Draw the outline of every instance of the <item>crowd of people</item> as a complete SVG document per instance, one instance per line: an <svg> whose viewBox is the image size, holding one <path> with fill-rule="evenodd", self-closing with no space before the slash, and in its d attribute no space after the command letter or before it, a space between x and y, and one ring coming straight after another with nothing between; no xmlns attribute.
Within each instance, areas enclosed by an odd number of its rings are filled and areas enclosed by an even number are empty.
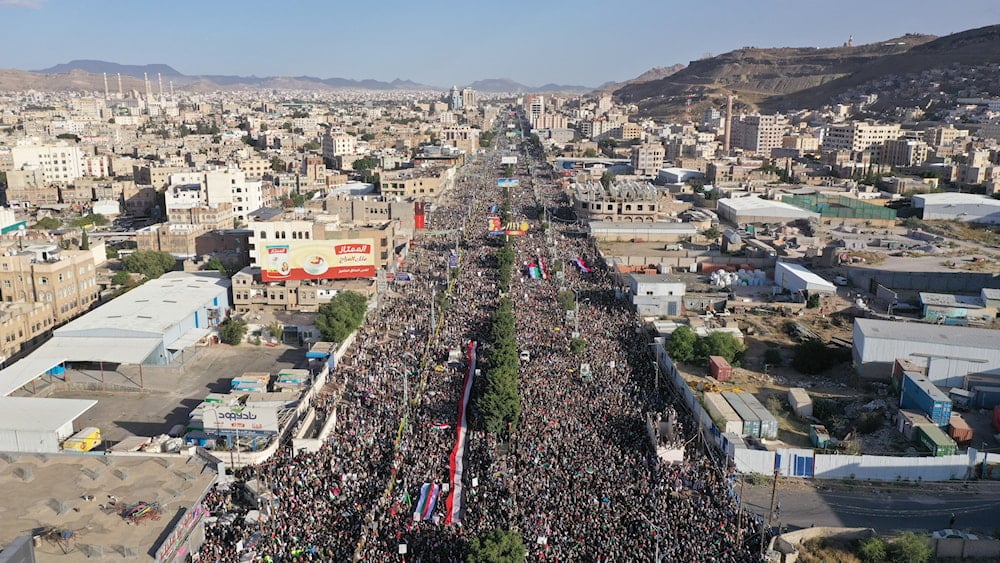
<svg viewBox="0 0 1000 563"><path fill-rule="evenodd" d="M636 317L617 296L614 274L598 262L590 240L573 226L550 222L548 234L540 232L539 208L565 205L564 195L551 183L533 183L530 158L522 161L521 185L510 190L512 218L530 220L534 227L525 237L511 237L519 263L533 262L541 254L549 267L547 279L532 279L524 269L515 271L510 290L517 322L517 345L531 357L520 365L521 420L507 437L486 434L471 408L464 483L465 507L457 525L444 526L451 454L468 341L480 342L480 359L489 352L490 321L499 299L496 252L502 240L485 232L488 211L509 197L495 182L500 160L493 154L466 166L466 172L433 208L429 219L437 236L417 236L406 262L414 281L396 284L363 326L319 408L336 409L337 424L327 443L316 453L284 451L263 464L241 471L240 479L257 479L274 498L264 521L245 521L247 507L233 496L238 487L214 490L204 503L213 514L235 513L239 518L220 518L207 524L202 561L238 560L237 546L282 561L399 561L402 544L410 561L463 561L469 539L499 528L521 532L531 560L604 561L644 560L658 554L666 561L757 562L754 516L739 517L731 472L708 456L684 407L675 408L668 389L655 390L649 341L637 329ZM671 421L677 444L685 449L685 463L668 465L658 459L645 423L650 412ZM441 486L438 503L427 519L414 517L414 507L424 482ZM558 297L560 290L576 294L575 321L570 320ZM459 268L447 267L451 254L460 254ZM473 396L483 388L484 373L475 380ZM575 257L592 266L589 272L573 265ZM576 337L585 342L582 350L570 351Z"/></svg>

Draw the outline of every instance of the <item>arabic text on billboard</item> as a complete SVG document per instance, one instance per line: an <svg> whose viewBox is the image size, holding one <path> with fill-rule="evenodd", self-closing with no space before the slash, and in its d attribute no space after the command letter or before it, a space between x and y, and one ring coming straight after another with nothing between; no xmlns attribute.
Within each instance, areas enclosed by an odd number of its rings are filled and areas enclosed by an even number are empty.
<svg viewBox="0 0 1000 563"><path fill-rule="evenodd" d="M278 432L277 408L272 407L256 407L250 406L240 407L236 406L232 407L218 406L204 410L204 425L206 429L221 431Z"/></svg>
<svg viewBox="0 0 1000 563"><path fill-rule="evenodd" d="M499 178L497 181L497 187L517 187L519 184L519 180L515 178Z"/></svg>
<svg viewBox="0 0 1000 563"><path fill-rule="evenodd" d="M500 217L496 216L489 216L488 219L488 232L498 234L503 234L504 228Z"/></svg>
<svg viewBox="0 0 1000 563"><path fill-rule="evenodd" d="M501 164L504 165L510 164L512 165L516 165L518 161L517 156L501 156Z"/></svg>
<svg viewBox="0 0 1000 563"><path fill-rule="evenodd" d="M261 273L261 281L307 280L316 279L338 279L374 277L376 273L373 239L350 239L342 240L312 241L270 245L263 246Z"/></svg>

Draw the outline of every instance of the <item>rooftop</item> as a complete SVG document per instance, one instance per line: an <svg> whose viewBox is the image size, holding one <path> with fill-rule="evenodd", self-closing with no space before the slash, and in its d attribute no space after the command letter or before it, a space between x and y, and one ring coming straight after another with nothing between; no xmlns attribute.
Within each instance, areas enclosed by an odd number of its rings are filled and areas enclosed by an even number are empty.
<svg viewBox="0 0 1000 563"><path fill-rule="evenodd" d="M97 400L65 399L25 397L1 397L0 402L0 429L7 431L13 430L34 431L44 430L53 431L77 418L96 404Z"/></svg>
<svg viewBox="0 0 1000 563"><path fill-rule="evenodd" d="M996 349L1000 340L1000 331L979 328L943 325L915 322L903 322L856 318L855 325L866 338L876 338L906 340L916 343L924 343L949 345L989 349Z"/></svg>
<svg viewBox="0 0 1000 563"><path fill-rule="evenodd" d="M768 200L756 197L742 197L740 198L726 198L719 200L718 204L720 208L725 207L739 213L760 212L764 212L775 217L794 219L802 219L819 218L820 215L780 201Z"/></svg>
<svg viewBox="0 0 1000 563"><path fill-rule="evenodd" d="M939 193L918 194L913 196L913 205L917 208L924 207L925 204L936 205L946 205L950 204L961 205L984 205L994 207L1000 207L1000 201L989 196L979 194L955 192L943 192Z"/></svg>
<svg viewBox="0 0 1000 563"><path fill-rule="evenodd" d="M985 306L979 296L955 295L951 294L929 293L921 292L919 294L920 302L925 305L950 307L971 308L982 308Z"/></svg>

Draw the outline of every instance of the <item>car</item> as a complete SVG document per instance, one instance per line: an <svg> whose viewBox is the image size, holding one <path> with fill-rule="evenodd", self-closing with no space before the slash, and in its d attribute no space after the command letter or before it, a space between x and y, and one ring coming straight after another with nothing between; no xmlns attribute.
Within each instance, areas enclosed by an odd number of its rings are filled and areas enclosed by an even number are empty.
<svg viewBox="0 0 1000 563"><path fill-rule="evenodd" d="M833 278L833 283L838 286L846 286L849 284L849 280L844 276L837 276Z"/></svg>
<svg viewBox="0 0 1000 563"><path fill-rule="evenodd" d="M530 360L530 353L527 351L522 351L520 354L519 359L521 363L528 363Z"/></svg>

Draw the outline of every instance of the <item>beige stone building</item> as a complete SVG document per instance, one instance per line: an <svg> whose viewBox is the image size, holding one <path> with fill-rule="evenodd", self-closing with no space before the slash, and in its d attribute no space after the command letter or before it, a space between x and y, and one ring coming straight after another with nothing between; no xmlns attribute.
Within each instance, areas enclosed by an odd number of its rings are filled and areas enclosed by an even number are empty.
<svg viewBox="0 0 1000 563"><path fill-rule="evenodd" d="M7 362L27 347L34 347L43 341L46 334L54 328L54 323L51 306L47 303L7 302L0 304L0 362Z"/></svg>
<svg viewBox="0 0 1000 563"><path fill-rule="evenodd" d="M94 244L90 250L63 250L55 245L33 245L20 249L16 243L9 243L0 259L0 297L4 303L18 302L43 303L51 306L54 324L62 324L94 306L99 298L99 289L96 279L96 269L106 261L105 248L102 243Z"/></svg>
<svg viewBox="0 0 1000 563"><path fill-rule="evenodd" d="M615 183L606 188L599 182L589 182L577 184L574 196L574 209L578 217L585 221L601 221L631 223L654 223L658 217L660 206L660 194L655 186L647 182L638 182L629 181Z"/></svg>
<svg viewBox="0 0 1000 563"><path fill-rule="evenodd" d="M632 149L630 159L635 174L641 176L655 176L664 165L665 151L664 147L660 144L649 144L635 145Z"/></svg>
<svg viewBox="0 0 1000 563"><path fill-rule="evenodd" d="M434 198L445 189L453 181L455 168L414 168L397 171L386 171L381 176L381 194L386 197L401 197L406 198L429 197Z"/></svg>

